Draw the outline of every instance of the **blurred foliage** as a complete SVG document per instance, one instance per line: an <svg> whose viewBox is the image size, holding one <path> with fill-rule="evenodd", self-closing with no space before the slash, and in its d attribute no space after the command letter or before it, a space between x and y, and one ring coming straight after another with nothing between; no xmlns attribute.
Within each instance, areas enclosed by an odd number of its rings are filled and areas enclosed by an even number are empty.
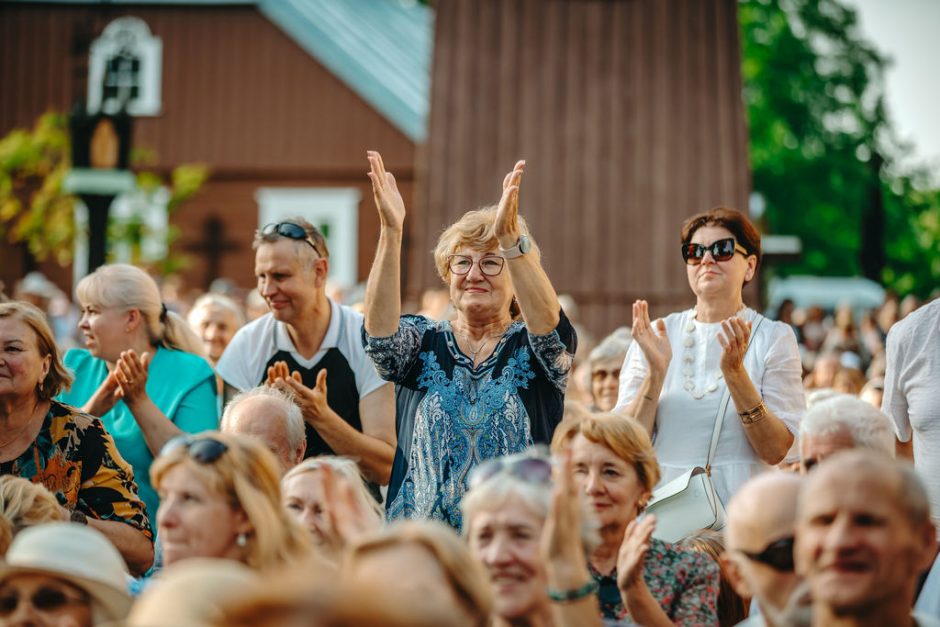
<svg viewBox="0 0 940 627"><path fill-rule="evenodd" d="M31 254L39 261L51 258L64 266L72 260L76 235L74 208L77 197L63 192L63 181L70 168L71 153L67 115L50 111L40 116L32 130L16 129L0 140L0 237L14 243L25 242ZM111 219L108 230L109 249L122 244L129 249L132 263L148 262L160 274L172 273L186 266L187 260L182 254L174 253L171 245L179 236L179 230L172 224L158 232L148 226L145 214L159 200L165 201L168 215L172 216L184 202L196 194L208 178L210 172L206 166L197 164L183 164L171 171L169 184L155 172L139 171L136 175L138 189L133 195L131 216L121 220ZM144 259L143 244L147 238L159 238L170 254L155 260ZM157 159L151 150L135 149L130 156L134 167L155 165Z"/></svg>
<svg viewBox="0 0 940 627"><path fill-rule="evenodd" d="M742 35L742 68L749 127L753 189L765 199L764 229L769 233L798 235L803 241L803 260L776 268L780 274L855 275L862 273L861 256L873 253L862 249L863 221L879 189L885 212L884 245L887 257L881 280L899 293L916 292L925 297L940 281L940 193L928 190L928 177L924 171L903 171L899 160L909 150L896 140L885 107L884 72L889 61L861 36L855 11L841 0L740 0L739 19Z"/></svg>

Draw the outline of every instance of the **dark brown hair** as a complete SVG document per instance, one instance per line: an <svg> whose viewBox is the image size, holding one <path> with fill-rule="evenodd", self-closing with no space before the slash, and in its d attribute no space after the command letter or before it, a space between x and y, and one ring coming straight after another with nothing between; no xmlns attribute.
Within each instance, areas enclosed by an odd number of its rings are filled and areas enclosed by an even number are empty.
<svg viewBox="0 0 940 627"><path fill-rule="evenodd" d="M703 226L718 226L723 227L730 231L738 244L747 250L748 254L756 256L758 262L755 271L760 265L762 257L761 238L757 229L744 213L737 210L725 207L718 207L693 215L684 222L680 232L681 244L689 244L695 232Z"/></svg>

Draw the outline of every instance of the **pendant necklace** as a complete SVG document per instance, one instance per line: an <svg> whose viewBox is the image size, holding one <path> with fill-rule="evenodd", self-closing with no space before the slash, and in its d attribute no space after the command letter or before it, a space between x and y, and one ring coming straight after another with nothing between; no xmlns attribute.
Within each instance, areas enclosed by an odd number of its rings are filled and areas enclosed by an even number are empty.
<svg viewBox="0 0 940 627"><path fill-rule="evenodd" d="M475 350L472 345L472 341L468 335L459 331L454 330L454 332L466 341L468 345L468 354L473 364L476 365L476 358L493 339L501 338L505 332L505 328L501 333L488 336L482 339L482 340Z"/></svg>

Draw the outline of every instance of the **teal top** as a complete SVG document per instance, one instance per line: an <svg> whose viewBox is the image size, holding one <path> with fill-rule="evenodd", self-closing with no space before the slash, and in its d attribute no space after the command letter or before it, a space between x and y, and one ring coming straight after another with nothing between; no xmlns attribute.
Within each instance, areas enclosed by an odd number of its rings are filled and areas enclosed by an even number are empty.
<svg viewBox="0 0 940 627"><path fill-rule="evenodd" d="M217 429L219 422L215 374L209 364L198 355L158 347L150 364L146 390L151 400L181 431L191 433ZM151 484L149 471L153 458L135 418L123 400L119 400L111 410L100 417L107 431L111 434L121 455L132 467L141 498L145 503L149 517L156 530L156 513L160 500ZM61 393L56 400L81 408L100 386L108 375L106 361L92 356L86 349L73 349L66 352L64 363L76 376L70 391Z"/></svg>

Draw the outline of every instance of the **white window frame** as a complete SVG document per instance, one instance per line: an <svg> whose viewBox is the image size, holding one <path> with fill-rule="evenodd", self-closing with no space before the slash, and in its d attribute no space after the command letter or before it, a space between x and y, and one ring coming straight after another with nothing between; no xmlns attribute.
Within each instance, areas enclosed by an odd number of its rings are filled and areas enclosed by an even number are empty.
<svg viewBox="0 0 940 627"><path fill-rule="evenodd" d="M329 225L327 240L330 256L329 280L344 290L354 286L358 283L358 213L362 195L358 187L338 188L259 188L254 195L258 204L259 228L269 223L282 221L291 217L302 217L319 228L324 224Z"/></svg>
<svg viewBox="0 0 940 627"><path fill-rule="evenodd" d="M109 114L118 113L118 103L114 100L103 101L103 83L107 62L123 49L130 49L140 61L138 96L128 102L128 113L135 116L155 116L161 114L162 48L162 42L160 38L153 36L147 24L138 17L125 16L112 21L104 30L101 36L93 42L90 48L87 108L89 112L96 113L100 111Z"/></svg>

